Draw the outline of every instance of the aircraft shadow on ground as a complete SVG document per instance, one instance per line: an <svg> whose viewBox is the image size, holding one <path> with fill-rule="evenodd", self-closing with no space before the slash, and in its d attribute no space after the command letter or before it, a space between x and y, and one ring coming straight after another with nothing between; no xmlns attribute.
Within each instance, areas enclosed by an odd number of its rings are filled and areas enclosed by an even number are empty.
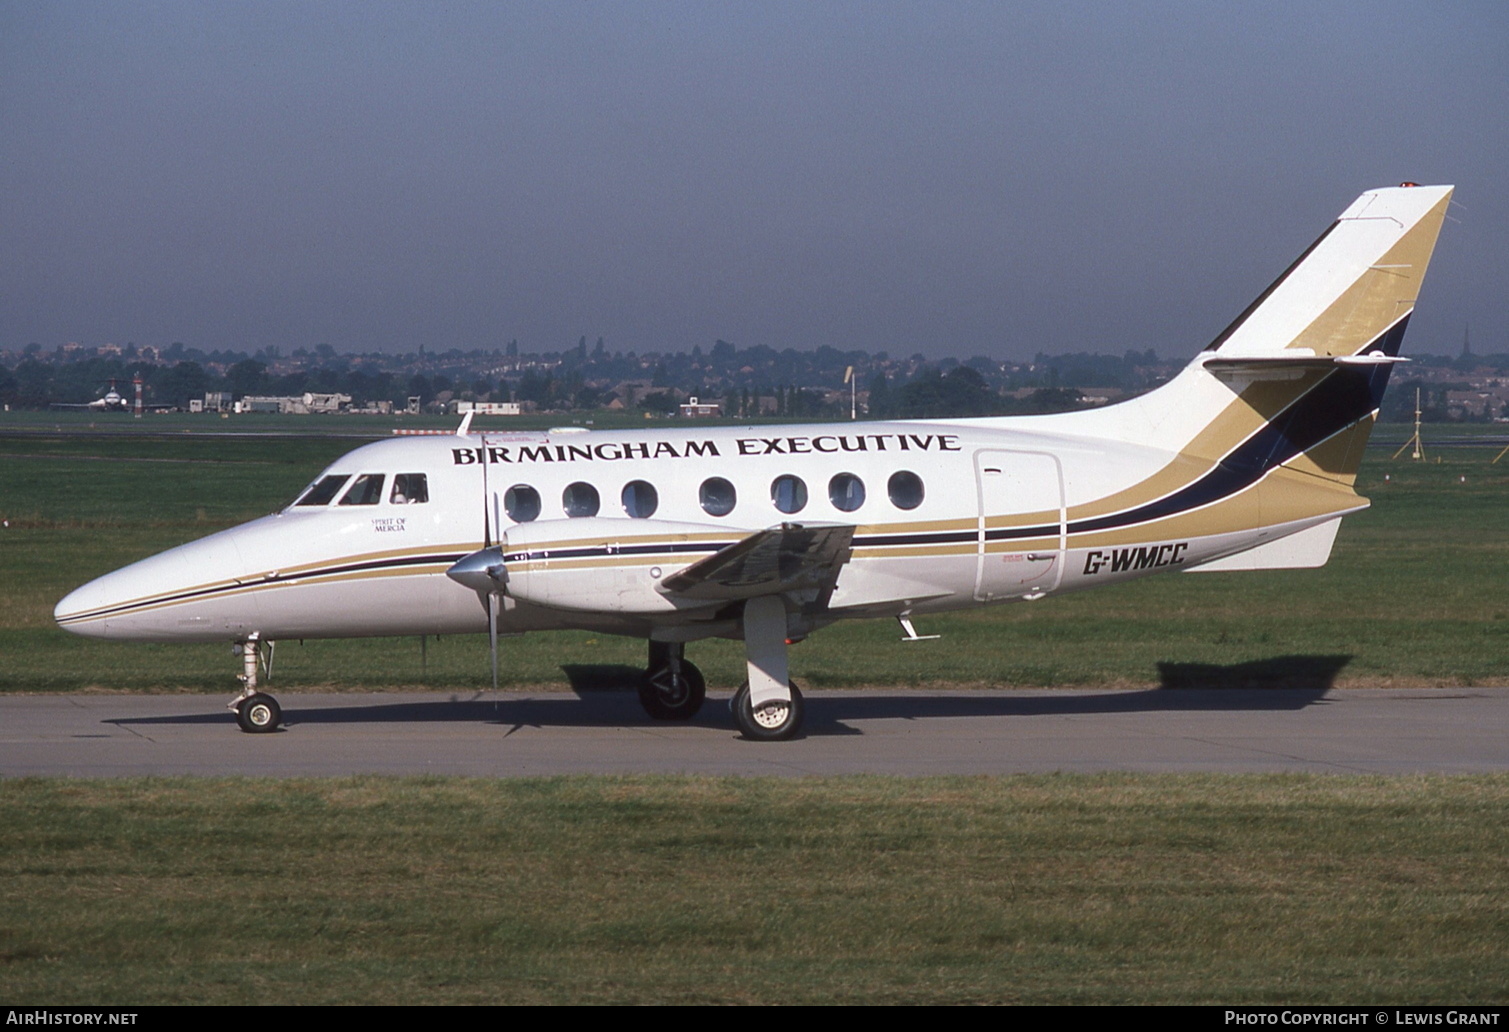
<svg viewBox="0 0 1509 1032"><path fill-rule="evenodd" d="M1286 689L1326 691L1333 687L1336 676L1354 657L1349 654L1330 655L1291 655L1230 665L1163 662L1158 663L1160 687L1164 689Z"/></svg>
<svg viewBox="0 0 1509 1032"><path fill-rule="evenodd" d="M1160 686L1142 691L1025 691L1006 695L971 691L945 692L871 693L860 690L807 697L806 737L860 734L848 722L881 719L916 720L979 717L1078 715L1167 711L1296 711L1317 703L1352 657L1347 655L1291 656L1227 665L1160 662ZM364 695L351 705L303 707L296 692L283 699L286 724L478 723L509 727L678 727L651 719L641 709L634 689L640 674L637 668L621 665L563 667L576 696L493 697L485 691L472 696L386 702ZM229 712L218 712L115 719L105 723L126 725L233 723ZM724 696L710 697L698 715L680 726L731 729L732 722Z"/></svg>

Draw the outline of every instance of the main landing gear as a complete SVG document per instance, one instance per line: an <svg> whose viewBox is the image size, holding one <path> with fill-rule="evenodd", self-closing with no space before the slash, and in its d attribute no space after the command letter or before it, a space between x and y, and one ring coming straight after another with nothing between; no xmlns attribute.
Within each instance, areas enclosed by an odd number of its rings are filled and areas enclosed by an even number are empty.
<svg viewBox="0 0 1509 1032"><path fill-rule="evenodd" d="M729 702L737 726L745 738L757 741L776 741L792 737L800 727L804 716L804 700L794 681L788 683L789 701L775 700L767 702L757 709L752 705L749 682L744 682Z"/></svg>
<svg viewBox="0 0 1509 1032"><path fill-rule="evenodd" d="M745 739L757 741L776 741L791 738L799 732L804 719L804 701L801 693L788 676L787 649L787 612L780 596L761 596L746 601L743 614L747 678L729 702L737 726ZM649 659L638 686L640 702L650 717L662 720L689 720L700 710L705 698L705 682L699 669L684 658L684 644L650 641Z"/></svg>
<svg viewBox="0 0 1509 1032"><path fill-rule="evenodd" d="M228 706L235 713L238 725L245 733L267 733L277 730L282 724L281 709L274 697L258 690L259 664L270 673L273 648L273 642L261 642L259 634L254 633L238 645L243 661L243 673L239 676L244 685L241 693Z"/></svg>
<svg viewBox="0 0 1509 1032"><path fill-rule="evenodd" d="M684 644L653 641L649 641L649 655L647 668L641 677L638 687L639 699L644 709L652 718L662 720L690 720L700 709L705 699L706 689L704 678L699 669L684 658Z"/></svg>
<svg viewBox="0 0 1509 1032"><path fill-rule="evenodd" d="M750 599L745 603L743 618L747 679L731 701L735 721L745 738L758 741L773 741L791 738L799 732L805 714L802 695L788 676L787 612L780 595L767 595Z"/></svg>

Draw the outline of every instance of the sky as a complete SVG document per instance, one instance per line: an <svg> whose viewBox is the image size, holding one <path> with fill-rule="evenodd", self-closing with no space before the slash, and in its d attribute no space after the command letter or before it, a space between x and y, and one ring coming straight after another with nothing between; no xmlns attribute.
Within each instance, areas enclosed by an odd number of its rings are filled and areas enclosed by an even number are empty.
<svg viewBox="0 0 1509 1032"><path fill-rule="evenodd" d="M177 2L0 0L0 348L134 342L243 350L329 346L341 351L519 347L550 352L602 336L611 350L678 351L714 343L1025 360L1038 352L1155 350L1165 359L1198 352L1364 189L1406 181L1457 184L1456 197L1404 347L1438 353L1509 351L1509 5L1500 1L1231 3L783 2Z"/></svg>

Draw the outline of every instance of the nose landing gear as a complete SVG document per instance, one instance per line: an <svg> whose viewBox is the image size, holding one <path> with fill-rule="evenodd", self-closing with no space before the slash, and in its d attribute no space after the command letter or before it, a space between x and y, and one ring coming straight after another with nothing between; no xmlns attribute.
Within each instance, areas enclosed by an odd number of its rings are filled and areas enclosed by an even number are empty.
<svg viewBox="0 0 1509 1032"><path fill-rule="evenodd" d="M242 692L227 706L235 713L238 725L245 733L267 733L277 730L282 724L281 709L274 697L258 690L259 664L270 676L274 642L261 642L259 634L254 633L237 646L243 659L243 673L238 677L243 683Z"/></svg>

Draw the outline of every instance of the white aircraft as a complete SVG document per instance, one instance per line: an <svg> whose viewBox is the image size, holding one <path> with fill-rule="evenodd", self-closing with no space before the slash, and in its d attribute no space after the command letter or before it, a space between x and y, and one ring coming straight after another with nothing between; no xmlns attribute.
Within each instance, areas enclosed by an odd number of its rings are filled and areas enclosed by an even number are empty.
<svg viewBox="0 0 1509 1032"><path fill-rule="evenodd" d="M1106 585L1161 571L1315 567L1326 563L1342 517L1369 505L1353 488L1356 471L1450 199L1451 187L1406 185L1364 193L1247 309L1173 380L1148 394L1102 409L1045 416L633 431L469 432L469 419L454 436L397 438L357 448L331 465L288 508L93 579L61 600L54 615L62 628L86 636L147 641L230 641L242 644L244 688L231 705L246 732L272 731L282 721L277 701L258 689L258 671L277 639L489 632L496 680L497 635L568 627L644 638L649 649L639 697L652 718L689 719L705 700L704 678L684 655L686 643L717 636L744 640L748 677L731 704L745 736L768 741L793 736L802 724L802 696L788 678L787 645L841 619L895 617L909 639L919 615Z"/></svg>
<svg viewBox="0 0 1509 1032"><path fill-rule="evenodd" d="M109 378L109 387L105 394L91 402L82 404L63 403L55 402L49 406L55 409L84 409L100 411L122 412L131 411L131 404L117 391L117 378ZM139 373L133 383L140 383Z"/></svg>

